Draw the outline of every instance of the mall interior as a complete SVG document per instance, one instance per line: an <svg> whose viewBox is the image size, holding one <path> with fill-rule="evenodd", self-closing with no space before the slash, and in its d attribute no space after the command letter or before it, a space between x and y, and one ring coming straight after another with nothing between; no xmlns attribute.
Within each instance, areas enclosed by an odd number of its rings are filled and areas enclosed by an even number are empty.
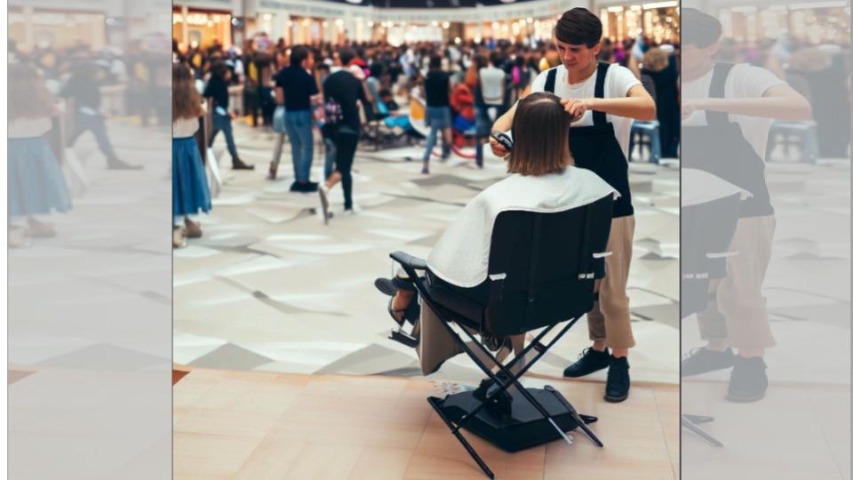
<svg viewBox="0 0 853 480"><path fill-rule="evenodd" d="M99 191L97 182L119 178L101 165L163 180L172 174L150 138L167 139L174 119L162 95L135 102L133 91L169 92L169 70L146 62L146 53L171 44L172 62L189 68L204 98L213 71L226 71L227 94L203 115L195 135L211 200L205 213L175 219L172 231L173 476L177 479L486 479L479 457L498 479L643 479L712 478L720 456L704 438L683 430L682 411L716 415L707 430L751 455L726 457L725 466L761 479L771 451L785 450L791 466L820 450L829 479L849 457L836 417L849 397L849 369L839 372L828 365L818 379L798 366L795 354L767 355L772 385L762 411L803 411L813 437L805 450L792 449L783 426L759 446L739 429L757 413L723 398L729 376L717 373L681 381L682 357L702 343L695 316L680 318L681 156L686 154L679 137L682 6L678 1L570 0L179 0L136 12L135 2L96 0L72 7L45 0L42 5L9 5L10 55L38 57L48 83L63 80L63 60L82 50L97 52L102 109L110 113L107 139L84 137L63 152L79 171L67 177L72 197L86 195L81 205L100 206L99 194L117 195L129 209L153 198L168 199L167 188L135 195L119 187ZM553 33L564 11L583 6L601 20L603 43L597 61L625 68L655 100L656 118L633 120L624 146L635 220L626 290L635 345L630 351L630 396L622 402L604 401L607 370L569 379L563 373L590 345L585 314L520 381L531 390L549 386L586 416L594 436L576 428L569 436L514 453L462 428L463 442L426 398L476 391L485 375L471 358L460 354L424 376L416 349L401 340L386 292L376 288L376 278L394 278L399 267L388 255L399 250L424 259L464 208L481 192L507 178L507 161L493 151L488 135L496 119L529 93L538 74L563 64ZM775 336L786 352L812 348L817 339L849 354L838 331L850 332L849 321L824 321L849 305L849 293L839 287L840 270L788 281L826 257L839 258L849 273L849 253L836 247L849 240L849 230L829 240L801 227L849 214L849 136L839 140L831 107L818 110L821 84L808 75L795 77L790 70L811 68L796 54L820 45L849 45L849 5L832 0L779 7L763 0L699 2L722 23L720 60L760 65L802 92L812 87L813 120L776 122L771 127L765 155L767 184L777 203L777 226L769 269L779 280L767 284L764 292ZM322 125L330 113L313 119L307 140L297 140L277 111L277 78L299 44L311 50L310 74L321 87L324 78L345 69L358 79L370 101L361 103L357 146L351 164L351 199L344 198L341 183L323 190L339 146L324 136ZM425 78L432 55L450 78L452 116L447 141L430 127ZM471 91L485 91L483 70L500 70L499 100L481 105ZM172 35L140 35L153 24L168 24ZM9 244L25 251L33 242L10 235ZM469 116L453 102L467 92ZM74 119L66 118L60 139L70 135ZM340 63L344 50L356 55L349 67ZM112 141L122 159L109 154Z"/></svg>

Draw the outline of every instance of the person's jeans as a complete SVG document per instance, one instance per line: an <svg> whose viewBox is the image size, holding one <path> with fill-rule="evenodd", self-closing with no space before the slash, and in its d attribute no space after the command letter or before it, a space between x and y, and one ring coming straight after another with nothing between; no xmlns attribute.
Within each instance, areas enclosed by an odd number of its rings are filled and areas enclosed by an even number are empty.
<svg viewBox="0 0 853 480"><path fill-rule="evenodd" d="M325 149L324 179L328 179L334 171L335 167L335 162L336 150L335 143L329 138L324 137Z"/></svg>
<svg viewBox="0 0 853 480"><path fill-rule="evenodd" d="M285 128L291 141L292 151L292 159L294 167L294 174L297 182L307 182L310 178L310 172L313 156L313 142L311 112L309 110L293 111L285 111Z"/></svg>
<svg viewBox="0 0 853 480"><path fill-rule="evenodd" d="M233 135L232 124L230 117L227 115L221 115L217 113L213 113L213 127L211 136L208 147L212 146L218 133L222 131L225 137L228 150L233 162L239 159Z"/></svg>
<svg viewBox="0 0 853 480"><path fill-rule="evenodd" d="M423 161L428 162L432 154L434 148L437 142L438 135L442 135L443 155L448 156L450 149L450 145L448 145L444 136L444 130L451 128L451 119L449 107L427 107L427 122L430 128L427 140L426 149L423 156Z"/></svg>
<svg viewBox="0 0 853 480"><path fill-rule="evenodd" d="M359 132L343 127L341 127L335 136L335 145L336 149L335 162L335 168L341 175L341 180L344 197L344 209L348 210L353 208L352 195L352 181L351 170L359 139Z"/></svg>
<svg viewBox="0 0 853 480"><path fill-rule="evenodd" d="M106 156L108 163L117 160L117 156L112 146L108 136L106 126L103 117L99 115L91 115L80 112L76 112L75 116L74 131L68 141L68 146L71 147L81 135L87 131L91 131L97 143L99 150Z"/></svg>

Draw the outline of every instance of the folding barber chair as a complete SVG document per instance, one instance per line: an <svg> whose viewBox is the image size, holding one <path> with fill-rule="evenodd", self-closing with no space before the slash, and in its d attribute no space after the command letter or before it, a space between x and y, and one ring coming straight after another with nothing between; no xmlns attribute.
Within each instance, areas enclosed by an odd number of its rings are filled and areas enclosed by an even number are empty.
<svg viewBox="0 0 853 480"><path fill-rule="evenodd" d="M738 253L730 252L729 248L738 222L741 193L737 192L726 196L694 205L682 206L681 227L682 248L681 263L681 317L685 318L706 308L711 295L708 290L712 282L719 281L726 276L726 259ZM713 445L723 447L722 443L701 428L700 424L713 421L713 417L687 414L682 414L682 428L695 433Z"/></svg>
<svg viewBox="0 0 853 480"><path fill-rule="evenodd" d="M488 299L479 303L433 275L424 261L399 251L391 255L415 281L422 303L429 307L454 340L488 377L478 390L458 393L441 398L429 397L428 402L488 477L494 479L494 474L462 434L462 428L509 452L535 447L560 438L573 443L567 432L579 428L599 447L604 445L586 425L598 419L579 414L561 394L548 385L543 389L526 388L518 381L593 305L597 295L595 285L605 274L604 257L611 224L613 200L610 195L593 203L558 213L538 213L522 211L505 211L497 216L492 233L487 280L482 287ZM500 363L481 340L523 334L542 328L533 342L515 353L513 360L507 364ZM562 322L566 322L546 345L540 342ZM467 344L452 325L456 323L474 347ZM498 369L496 374L482 358L487 358Z"/></svg>

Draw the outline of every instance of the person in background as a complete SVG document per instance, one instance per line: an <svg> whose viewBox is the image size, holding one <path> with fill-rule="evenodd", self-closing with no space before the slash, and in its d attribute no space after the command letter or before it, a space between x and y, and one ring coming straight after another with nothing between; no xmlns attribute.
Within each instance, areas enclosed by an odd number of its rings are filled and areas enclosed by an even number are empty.
<svg viewBox="0 0 853 480"><path fill-rule="evenodd" d="M443 140L443 147L442 160L450 157L452 120L450 109L450 75L442 69L442 58L436 54L430 58L429 71L424 82L426 97L426 124L430 129L423 158L422 174L429 174L429 161L437 141L437 135L441 132Z"/></svg>
<svg viewBox="0 0 853 480"><path fill-rule="evenodd" d="M500 55L496 52L492 52L489 57L489 62L487 67L479 70L480 88L484 104L487 110L494 113L494 117L491 117L492 113L490 113L490 118L495 119L499 117L503 114L504 104L504 98L506 82L506 74L498 65L500 61Z"/></svg>
<svg viewBox="0 0 853 480"><path fill-rule="evenodd" d="M656 106L657 118L660 125L661 155L665 158L678 158L678 148L680 132L680 124L681 114L677 96L679 85L678 73L674 62L670 61L670 57L662 48L655 47L648 50L643 57L641 73L641 80L645 77L651 79L654 92L653 96Z"/></svg>
<svg viewBox="0 0 853 480"><path fill-rule="evenodd" d="M108 135L105 119L105 114L101 111L102 101L99 82L96 76L96 68L94 63L86 60L77 60L72 64L70 76L61 89L60 96L69 99L73 102L74 114L74 129L68 140L68 146L72 147L83 133L90 131L94 135L99 149L106 158L108 169L117 170L140 170L142 166L127 163L118 158Z"/></svg>
<svg viewBox="0 0 853 480"><path fill-rule="evenodd" d="M50 224L37 220L35 215L48 215L54 212L66 212L72 209L72 203L59 162L46 137L52 126L52 118L59 113L54 100L45 86L45 80L36 68L27 63L10 63L8 67L8 144L7 151L8 205L8 247L13 248L24 248L30 246L30 238L46 238L55 236L56 232ZM27 227L23 227L19 222L26 217Z"/></svg>
<svg viewBox="0 0 853 480"><path fill-rule="evenodd" d="M254 165L247 164L240 159L234 139L232 125L232 120L235 116L229 109L229 95L228 88L231 72L227 65L223 63L216 63L211 68L211 76L203 92L204 98L212 99L213 112L212 131L208 147L212 147L217 134L221 131L225 137L228 150L232 160L232 169L237 170L254 170Z"/></svg>
<svg viewBox="0 0 853 480"><path fill-rule="evenodd" d="M300 45L292 48L290 56L290 66L281 70L275 77L277 104L285 107L285 127L292 145L292 160L294 168L294 181L290 188L291 192L316 192L318 184L310 181L310 174L313 157L313 131L312 98L320 94L315 78L310 73L314 65L314 54L305 46ZM269 172L269 179L275 180L285 134L280 134L276 146Z"/></svg>
<svg viewBox="0 0 853 480"><path fill-rule="evenodd" d="M345 46L338 53L343 68L328 77L323 86L326 111L324 129L335 145L335 169L319 190L324 222L327 224L332 215L329 209L329 192L338 182L342 183L344 200L344 215L352 215L357 212L352 199L352 181L351 170L358 144L361 127L359 111L359 102L364 106L367 102L364 86L349 70L350 65L355 56L355 51ZM329 110L334 111L337 115L330 115Z"/></svg>
<svg viewBox="0 0 853 480"><path fill-rule="evenodd" d="M201 224L190 219L190 215L196 215L200 212L208 213L212 207L209 187L205 169L194 134L199 127L199 117L204 116L204 109L190 69L185 64L172 64L172 133L173 137L172 166L173 237L173 248L180 248L186 245L185 238L198 238L202 236Z"/></svg>

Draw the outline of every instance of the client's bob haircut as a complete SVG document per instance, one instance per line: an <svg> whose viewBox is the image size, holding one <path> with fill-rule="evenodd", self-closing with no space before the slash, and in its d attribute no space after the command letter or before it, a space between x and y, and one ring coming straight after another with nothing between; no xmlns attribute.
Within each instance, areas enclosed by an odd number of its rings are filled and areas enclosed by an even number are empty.
<svg viewBox="0 0 853 480"><path fill-rule="evenodd" d="M519 101L512 125L513 147L508 159L508 172L536 176L562 172L565 167L573 164L568 142L569 129L572 118L564 109L559 97L550 93L536 92Z"/></svg>

